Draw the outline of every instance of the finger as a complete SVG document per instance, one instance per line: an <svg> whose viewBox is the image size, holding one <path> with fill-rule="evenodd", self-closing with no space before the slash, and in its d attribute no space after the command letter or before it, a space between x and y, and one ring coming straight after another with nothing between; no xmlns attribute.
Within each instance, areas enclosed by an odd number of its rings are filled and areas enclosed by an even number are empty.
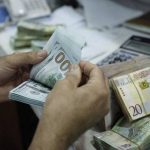
<svg viewBox="0 0 150 150"><path fill-rule="evenodd" d="M0 102L4 101L10 99L8 98L9 92L9 91L13 89L15 86L14 87L15 83L15 82L12 81L12 82L2 86L1 88L0 86L1 96L0 94L1 98L0 96ZM3 101L1 101L1 100L2 100Z"/></svg>
<svg viewBox="0 0 150 150"><path fill-rule="evenodd" d="M105 77L102 71L95 65L89 62L85 61L81 61L80 64L81 69L82 71L85 75L86 76L89 78L87 84L91 84L95 83L100 85L98 86L102 86L102 84L100 84L105 82Z"/></svg>
<svg viewBox="0 0 150 150"><path fill-rule="evenodd" d="M10 66L18 67L29 64L35 64L39 63L47 57L47 51L43 50L38 52L33 52L19 53L7 56L6 59L8 64L12 65Z"/></svg>
<svg viewBox="0 0 150 150"><path fill-rule="evenodd" d="M72 65L71 65L70 69L66 75L66 77L62 82L64 83L61 83L65 86L69 87L70 88L74 88L78 87L79 84L81 80L81 70L79 66L80 65L74 64Z"/></svg>

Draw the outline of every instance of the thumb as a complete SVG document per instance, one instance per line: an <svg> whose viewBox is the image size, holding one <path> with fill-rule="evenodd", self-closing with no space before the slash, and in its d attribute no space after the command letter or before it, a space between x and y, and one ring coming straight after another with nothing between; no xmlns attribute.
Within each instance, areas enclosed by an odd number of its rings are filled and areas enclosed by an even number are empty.
<svg viewBox="0 0 150 150"><path fill-rule="evenodd" d="M67 86L73 88L78 86L81 81L81 70L79 66L80 65L74 64L72 65L71 65L70 69L66 75L66 79L65 77L64 82L67 82L64 84L67 84Z"/></svg>
<svg viewBox="0 0 150 150"><path fill-rule="evenodd" d="M35 64L39 63L47 57L47 51L43 50L36 52L31 52L19 53L10 55L6 57L7 63L12 66L15 67L19 67L25 65L31 64Z"/></svg>

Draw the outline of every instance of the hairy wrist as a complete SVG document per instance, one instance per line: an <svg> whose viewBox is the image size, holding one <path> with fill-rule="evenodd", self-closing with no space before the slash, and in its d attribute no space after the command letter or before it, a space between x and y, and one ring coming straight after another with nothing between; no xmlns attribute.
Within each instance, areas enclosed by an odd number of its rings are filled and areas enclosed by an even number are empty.
<svg viewBox="0 0 150 150"><path fill-rule="evenodd" d="M50 113L46 112L45 113L42 119L41 119L37 129L36 133L30 146L29 150L60 150L67 150L67 149L69 146L68 138L66 134L65 136L63 133L60 129L61 124L56 121L53 117L51 113L51 116Z"/></svg>

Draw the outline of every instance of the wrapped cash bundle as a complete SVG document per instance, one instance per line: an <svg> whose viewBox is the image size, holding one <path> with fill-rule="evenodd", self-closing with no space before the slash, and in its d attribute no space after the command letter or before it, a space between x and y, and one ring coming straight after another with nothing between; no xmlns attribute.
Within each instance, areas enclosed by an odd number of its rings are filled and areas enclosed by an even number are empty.
<svg viewBox="0 0 150 150"><path fill-rule="evenodd" d="M47 43L44 48L45 51L46 49L48 53L48 57L45 60L38 64L34 66L33 67L30 73L30 80L27 81L23 83L11 91L9 95L10 99L18 101L21 101L25 103L31 104L42 105L45 101L49 91L55 84L57 80L60 80L64 78L67 71L68 71L70 64L78 64L81 58L81 50L84 45L84 41L74 34L68 30L64 28L58 28L51 37Z"/></svg>
<svg viewBox="0 0 150 150"><path fill-rule="evenodd" d="M150 117L146 117L133 123L129 123L125 118L120 119L117 123L112 129L112 130L101 133L98 134L94 136L94 144L97 150L149 150L150 148Z"/></svg>
<svg viewBox="0 0 150 150"><path fill-rule="evenodd" d="M12 47L16 49L21 48L31 47L32 45L32 41L37 40L43 41L47 41L49 38L57 28L59 26L57 25L46 25L33 21L29 21L29 20L27 21L22 21L19 23L18 23L17 27L17 31L16 35L12 36L10 40L10 45L11 43Z"/></svg>
<svg viewBox="0 0 150 150"><path fill-rule="evenodd" d="M112 79L112 84L114 91L115 91L118 98L118 100L122 109L124 113L130 121L132 121L141 118L150 114L150 68L146 68L141 70L140 70L129 74L118 77Z"/></svg>

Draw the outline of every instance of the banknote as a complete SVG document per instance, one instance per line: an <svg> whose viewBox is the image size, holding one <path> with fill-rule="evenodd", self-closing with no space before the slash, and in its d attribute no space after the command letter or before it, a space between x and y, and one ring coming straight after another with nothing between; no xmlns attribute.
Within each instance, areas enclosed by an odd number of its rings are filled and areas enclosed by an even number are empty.
<svg viewBox="0 0 150 150"><path fill-rule="evenodd" d="M126 119L127 118L121 118L112 129L113 130L105 131L105 132L94 135L94 144L97 149L98 150L149 150L150 146L150 117L146 117L132 123L128 122Z"/></svg>
<svg viewBox="0 0 150 150"><path fill-rule="evenodd" d="M31 47L31 42L34 40L48 40L49 38L53 33L60 25L47 25L40 23L37 22L32 20L33 21L29 20L25 20L27 21L20 21L17 26L17 31L15 35L10 38L10 43L14 50L15 49L19 49L24 48Z"/></svg>
<svg viewBox="0 0 150 150"><path fill-rule="evenodd" d="M42 50L46 44L47 41L42 40L44 41L38 40L32 40L31 45L33 51Z"/></svg>
<svg viewBox="0 0 150 150"><path fill-rule="evenodd" d="M83 47L85 43L86 42L78 37L77 39L76 36L68 31L67 29L65 30L62 28L60 28L55 31L55 32L46 45L45 44L44 50L47 50L48 54L48 56L44 61L39 64L35 65L32 69L30 74L30 78L43 84L52 88L55 84L57 80L60 80L64 78L67 71L68 71L70 64L78 64L81 58L81 50Z"/></svg>
<svg viewBox="0 0 150 150"><path fill-rule="evenodd" d="M16 36L12 36L10 39L10 43L11 45L14 49L18 48L31 47L32 45L32 41L38 40L42 42L42 41L46 41L50 38L46 37L38 36L28 36L30 35L26 36L28 35L22 36L14 35Z"/></svg>
<svg viewBox="0 0 150 150"><path fill-rule="evenodd" d="M127 139L112 131L106 131L104 132L103 132L94 136L94 146L96 149L97 150L141 150L137 148L136 144L133 143Z"/></svg>
<svg viewBox="0 0 150 150"><path fill-rule="evenodd" d="M48 56L45 60L38 64L33 66L30 73L30 80L25 82L14 89L10 91L9 96L10 99L23 102L29 104L40 105L40 106L44 103L47 92L46 94L41 91L40 92L38 87L37 89L37 84L42 90L46 85L46 87L53 88L57 80L60 80L64 78L67 71L68 71L70 64L80 63L79 62L81 58L81 52L82 48L85 44L85 41L75 36L76 34L69 31L68 29L64 28L58 28L51 37L43 49L47 50ZM35 93L39 93L39 98L35 97ZM33 91L34 88L34 93Z"/></svg>
<svg viewBox="0 0 150 150"><path fill-rule="evenodd" d="M140 150L146 150L150 149L150 118L149 116L144 118L143 118L132 123L128 122L125 118L120 119L117 123L112 129L112 131L113 131L126 138L131 141L131 142L136 144Z"/></svg>
<svg viewBox="0 0 150 150"><path fill-rule="evenodd" d="M30 47L31 45L31 40L23 39L24 40L20 39L19 40L14 37L11 37L10 40L10 45L15 49L21 48Z"/></svg>
<svg viewBox="0 0 150 150"><path fill-rule="evenodd" d="M10 98L10 99L14 100L28 104L38 105L39 106L43 106L43 105L46 100L46 98L51 89L37 82L35 82L31 80L28 80L24 82L20 85L11 91L9 96Z"/></svg>
<svg viewBox="0 0 150 150"><path fill-rule="evenodd" d="M18 23L17 28L17 34L20 36L25 35L44 36L48 36L52 35L55 30L56 30L58 26L61 26L59 25L44 25L44 24L32 21L28 21L30 20L26 21L22 21Z"/></svg>
<svg viewBox="0 0 150 150"><path fill-rule="evenodd" d="M124 113L130 121L132 121L141 118L150 114L150 69L149 67L141 70L136 71L132 73L118 77L112 79L112 86L114 89L118 98L118 100L122 109Z"/></svg>

